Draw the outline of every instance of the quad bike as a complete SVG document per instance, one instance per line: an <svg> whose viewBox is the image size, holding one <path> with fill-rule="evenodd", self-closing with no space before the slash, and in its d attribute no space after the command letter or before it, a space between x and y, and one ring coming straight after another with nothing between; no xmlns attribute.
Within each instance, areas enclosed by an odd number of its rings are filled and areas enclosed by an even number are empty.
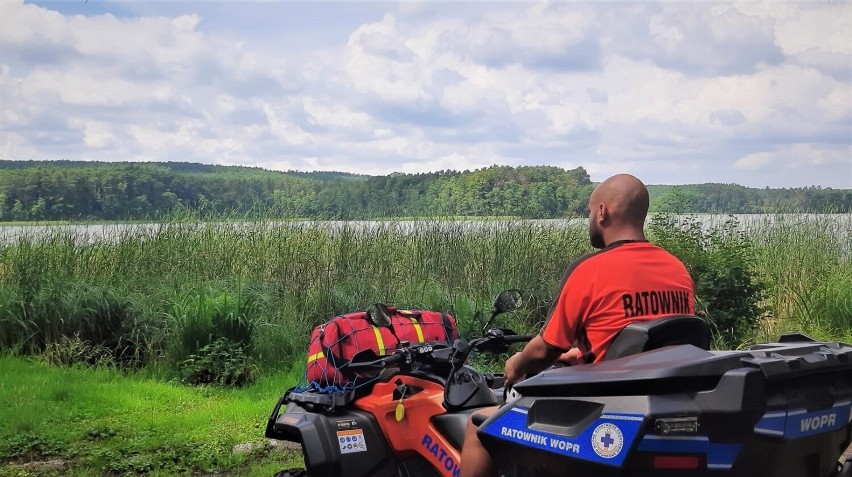
<svg viewBox="0 0 852 477"><path fill-rule="evenodd" d="M266 437L301 443L306 469L282 471L278 477L376 477L458 476L465 426L477 409L502 403L508 395L509 401L488 419L474 417L480 439L495 459L503 476L687 476L852 477L852 460L841 466L837 460L849 443L852 430L852 345L817 342L800 335L787 335L775 343L759 345L747 351L709 351L710 328L701 317L679 316L632 324L619 333L602 363L551 369L517 384L511 393L504 393L502 375L481 373L465 363L471 352L505 353L510 344L531 339L501 328L487 329L497 314L514 310L520 293L509 289L498 296L481 338L408 346L404 343L391 355L381 358L368 353L348 365L353 369L378 371L373 385L341 394L290 389L279 399L267 423Z"/></svg>
<svg viewBox="0 0 852 477"><path fill-rule="evenodd" d="M517 335L509 330L488 328L496 315L514 310L521 296L515 289L499 294L485 326L484 336L470 341L458 340L451 344L439 342L416 345L402 344L394 353L383 358L365 352L346 367L351 371L377 370L379 374L371 386L341 393L289 390L279 399L268 421L265 434L269 438L301 443L306 469L280 472L278 477L294 477L304 475L311 477L375 477L457 476L464 432L470 415L478 409L499 404L503 391L503 379L501 374L481 373L465 363L471 352L503 353L514 343L528 341L532 335Z"/></svg>

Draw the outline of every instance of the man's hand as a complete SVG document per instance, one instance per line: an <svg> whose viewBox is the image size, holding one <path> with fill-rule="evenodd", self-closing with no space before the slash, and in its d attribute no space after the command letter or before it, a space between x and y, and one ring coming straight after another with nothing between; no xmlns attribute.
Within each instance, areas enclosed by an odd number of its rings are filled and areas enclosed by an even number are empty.
<svg viewBox="0 0 852 477"><path fill-rule="evenodd" d="M512 385L526 378L526 374L519 371L519 365L523 359L522 352L517 352L507 360L504 366L504 370L505 386Z"/></svg>
<svg viewBox="0 0 852 477"><path fill-rule="evenodd" d="M573 348L568 351L564 353L559 357L558 362L571 366L583 363L582 358L582 352L577 348Z"/></svg>
<svg viewBox="0 0 852 477"><path fill-rule="evenodd" d="M536 335L533 339L529 341L522 351L517 353L508 359L504 366L504 376L507 385L512 385L524 379L529 375L539 372L554 364L563 353L562 351L550 346L542 339L540 335Z"/></svg>

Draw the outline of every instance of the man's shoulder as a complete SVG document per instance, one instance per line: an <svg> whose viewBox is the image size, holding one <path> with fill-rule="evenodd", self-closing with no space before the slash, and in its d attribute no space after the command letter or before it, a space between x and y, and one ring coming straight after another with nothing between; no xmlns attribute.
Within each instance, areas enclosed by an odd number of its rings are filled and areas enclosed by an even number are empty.
<svg viewBox="0 0 852 477"><path fill-rule="evenodd" d="M588 253L587 253L573 260L569 265L566 271L566 279L571 278L576 278L577 276L592 273L597 273L597 271L600 267L603 259L605 259L607 252L613 250L609 247Z"/></svg>
<svg viewBox="0 0 852 477"><path fill-rule="evenodd" d="M569 271L577 269L577 268L595 261L600 255L606 251L606 249L603 249L587 253L573 260L569 265L568 269Z"/></svg>
<svg viewBox="0 0 852 477"><path fill-rule="evenodd" d="M566 276L584 272L592 272L614 260L617 263L624 262L628 259L621 254L631 255L636 254L665 256L670 258L673 262L682 263L679 259L665 249L655 244L645 241L625 241L612 244L602 249L588 253L577 258L570 263L566 272Z"/></svg>
<svg viewBox="0 0 852 477"><path fill-rule="evenodd" d="M587 254L578 258L571 264L571 268L575 268L597 266L613 262L617 263L621 262L632 261L631 257L644 256L664 257L673 262L682 263L679 259L667 250L655 244L645 241L627 241L613 244L595 252Z"/></svg>

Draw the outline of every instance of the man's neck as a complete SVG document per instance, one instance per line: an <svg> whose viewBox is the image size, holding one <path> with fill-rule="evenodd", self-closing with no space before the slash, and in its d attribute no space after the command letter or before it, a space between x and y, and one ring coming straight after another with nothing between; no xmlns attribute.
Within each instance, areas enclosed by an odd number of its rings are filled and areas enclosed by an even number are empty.
<svg viewBox="0 0 852 477"><path fill-rule="evenodd" d="M627 241L647 241L643 231L628 230L624 230L615 232L605 235L605 242L607 246L613 243Z"/></svg>

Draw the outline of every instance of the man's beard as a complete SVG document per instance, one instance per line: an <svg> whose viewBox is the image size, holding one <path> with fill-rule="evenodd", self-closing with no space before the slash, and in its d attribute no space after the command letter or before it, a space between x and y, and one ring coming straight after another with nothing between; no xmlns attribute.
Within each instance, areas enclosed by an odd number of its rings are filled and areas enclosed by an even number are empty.
<svg viewBox="0 0 852 477"><path fill-rule="evenodd" d="M589 232L590 243L594 248L601 249L605 248L606 244L605 244L603 235L600 230L595 228L593 225L590 225Z"/></svg>

